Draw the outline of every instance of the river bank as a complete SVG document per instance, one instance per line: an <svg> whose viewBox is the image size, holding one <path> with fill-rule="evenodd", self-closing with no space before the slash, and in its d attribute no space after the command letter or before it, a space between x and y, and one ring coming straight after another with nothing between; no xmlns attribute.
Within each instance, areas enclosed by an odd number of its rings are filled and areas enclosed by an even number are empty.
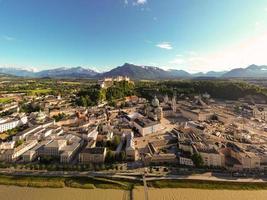
<svg viewBox="0 0 267 200"><path fill-rule="evenodd" d="M8 186L0 185L1 200L48 200L46 199L55 200L91 200L95 199L108 200L125 200L129 199L134 200L144 200L144 192L143 187L139 186L135 187L132 192L132 196L130 198L129 191L124 190L112 189L90 189L68 188L36 188L28 187ZM267 195L267 190L206 190L187 188L171 188L161 189L149 188L148 193L149 199L158 200L216 200L260 200L265 200Z"/></svg>
<svg viewBox="0 0 267 200"><path fill-rule="evenodd" d="M0 184L1 200L44 200L48 199L53 200L88 200L92 199L111 200L128 200L144 200L144 189L140 181L118 179L114 178L94 177L59 177L37 176L14 176L0 175ZM151 180L147 181L149 198L155 200L215 200L265 200L267 195L267 182L230 182L214 181L192 180Z"/></svg>
<svg viewBox="0 0 267 200"><path fill-rule="evenodd" d="M0 175L0 185L4 185L17 186L25 187L46 188L62 188L67 187L71 188L90 189L94 189L98 188L103 189L111 189L126 190L130 190L133 188L134 184L130 182L114 180L104 178L88 177L56 177L28 176L12 176Z"/></svg>
<svg viewBox="0 0 267 200"><path fill-rule="evenodd" d="M158 200L213 200L265 200L267 195L267 190L218 190L212 189L210 190L206 189L180 188L167 188L161 189L153 188L149 188L148 191L148 195L149 199ZM144 198L144 191L142 187L136 187L133 191L133 199L136 200L143 200Z"/></svg>
<svg viewBox="0 0 267 200"><path fill-rule="evenodd" d="M36 188L28 187L8 186L0 185L1 200L48 200L46 199L55 200L88 200L92 199L111 200L124 200L128 199L128 191L115 189L93 189L87 190L89 189L69 188Z"/></svg>
<svg viewBox="0 0 267 200"><path fill-rule="evenodd" d="M44 176L32 176L24 175L26 176L19 175L15 176L7 175L0 175L0 185L8 185L25 187L48 188L65 188L63 187L86 189L114 189L132 191L132 189L138 186L142 186L143 182L139 180L121 178L109 177L90 177L86 176L82 177L60 177L52 176L54 177ZM218 190L267 190L267 182L245 182L213 181L189 179L161 179L159 180L147 180L147 186L150 188L191 188L195 189Z"/></svg>

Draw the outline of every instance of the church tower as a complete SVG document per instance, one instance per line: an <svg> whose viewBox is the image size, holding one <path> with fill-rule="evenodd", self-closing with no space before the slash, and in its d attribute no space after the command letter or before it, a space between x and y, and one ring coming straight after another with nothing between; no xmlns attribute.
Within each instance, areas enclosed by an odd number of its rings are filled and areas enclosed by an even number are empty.
<svg viewBox="0 0 267 200"><path fill-rule="evenodd" d="M169 100L167 93L164 97L164 103L167 104L168 104Z"/></svg>
<svg viewBox="0 0 267 200"><path fill-rule="evenodd" d="M173 94L172 103L172 109L175 114L177 107L176 97L176 93Z"/></svg>

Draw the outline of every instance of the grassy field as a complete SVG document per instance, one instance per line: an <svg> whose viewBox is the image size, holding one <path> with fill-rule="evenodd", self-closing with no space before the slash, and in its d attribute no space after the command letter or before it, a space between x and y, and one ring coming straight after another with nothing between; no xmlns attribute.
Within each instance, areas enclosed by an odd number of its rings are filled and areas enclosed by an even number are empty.
<svg viewBox="0 0 267 200"><path fill-rule="evenodd" d="M5 133L1 133L0 135L0 139L3 140L5 140L9 135Z"/></svg>
<svg viewBox="0 0 267 200"><path fill-rule="evenodd" d="M63 178L59 178L43 177L31 177L13 176L2 176L4 175L0 176L0 185L12 185L26 187L46 187L57 188L61 188L65 186L65 183Z"/></svg>
<svg viewBox="0 0 267 200"><path fill-rule="evenodd" d="M154 181L148 182L148 186L150 187L157 188L190 188L216 190L220 189L229 190L263 190L267 189L267 183L251 183L241 182L243 183L237 182L229 182L211 181L191 180L162 180L158 181Z"/></svg>
<svg viewBox="0 0 267 200"><path fill-rule="evenodd" d="M131 190L133 186L133 184L128 182L111 180L109 179L99 178L75 177L71 178L57 177L39 177L17 176L7 176L1 175L0 178L0 185L11 185L27 187L46 187L55 188L70 187L74 188L91 189L97 188L102 189L114 189L127 190Z"/></svg>
<svg viewBox="0 0 267 200"><path fill-rule="evenodd" d="M16 128L10 129L0 134L0 139L4 140L8 138L8 137L12 137L12 136L17 134L18 132L19 131L20 131L19 127L14 127Z"/></svg>
<svg viewBox="0 0 267 200"><path fill-rule="evenodd" d="M83 83L79 82L65 81L63 82L62 83L62 84L73 85L81 85Z"/></svg>
<svg viewBox="0 0 267 200"><path fill-rule="evenodd" d="M101 178L86 178L81 177L77 178L66 178L65 181L65 185L68 187L80 188L91 189L95 188L104 189L117 189L130 190L133 186L133 184L129 182L117 181L109 179Z"/></svg>
<svg viewBox="0 0 267 200"><path fill-rule="evenodd" d="M26 90L25 92L31 95L32 95L47 94L51 92L53 90L49 89L37 89L33 90Z"/></svg>
<svg viewBox="0 0 267 200"><path fill-rule="evenodd" d="M12 98L0 98L0 104L6 104L11 102L12 100Z"/></svg>
<svg viewBox="0 0 267 200"><path fill-rule="evenodd" d="M10 93L26 93L28 95L35 95L44 94L48 94L52 92L54 90L50 89L41 89L25 90L21 90L23 89L19 90L5 91L3 91L1 92Z"/></svg>
<svg viewBox="0 0 267 200"><path fill-rule="evenodd" d="M142 186L142 183L137 181L138 182L120 180L116 180L104 178L88 177L67 177L69 178L61 177L41 177L19 176L8 176L0 175L0 185L11 185L29 187L44 187L57 188L68 187L72 188L93 189L97 188L100 189L112 189L127 190L131 190L137 186ZM267 183L263 183L229 182L211 181L189 180L159 180L157 181L148 181L147 184L150 188L190 188L195 189L218 190L267 190Z"/></svg>

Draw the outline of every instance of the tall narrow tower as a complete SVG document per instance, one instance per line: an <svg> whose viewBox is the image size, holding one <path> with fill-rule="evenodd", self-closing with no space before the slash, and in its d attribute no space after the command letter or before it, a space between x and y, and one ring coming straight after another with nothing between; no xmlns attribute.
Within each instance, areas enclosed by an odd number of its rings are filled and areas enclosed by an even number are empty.
<svg viewBox="0 0 267 200"><path fill-rule="evenodd" d="M164 102L166 105L169 101L169 99L167 93L164 97Z"/></svg>
<svg viewBox="0 0 267 200"><path fill-rule="evenodd" d="M176 112L177 106L176 97L176 93L173 94L172 103L172 108L173 112Z"/></svg>

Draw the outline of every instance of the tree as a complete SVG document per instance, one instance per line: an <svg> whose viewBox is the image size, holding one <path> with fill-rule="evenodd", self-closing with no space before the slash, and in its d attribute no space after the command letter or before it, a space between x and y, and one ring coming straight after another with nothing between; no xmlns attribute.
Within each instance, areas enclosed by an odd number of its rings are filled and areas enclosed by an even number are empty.
<svg viewBox="0 0 267 200"><path fill-rule="evenodd" d="M116 135L115 135L112 142L114 147L116 148L119 144L120 144L121 140L120 136Z"/></svg>
<svg viewBox="0 0 267 200"><path fill-rule="evenodd" d="M108 149L106 156L105 161L106 159L106 162L110 163L114 162L115 158L115 153L113 151L109 150Z"/></svg>
<svg viewBox="0 0 267 200"><path fill-rule="evenodd" d="M98 101L100 102L104 102L102 101L106 100L106 89L102 88L103 89L100 89L98 96Z"/></svg>
<svg viewBox="0 0 267 200"><path fill-rule="evenodd" d="M125 151L122 151L117 155L116 160L117 160L121 162L126 160L126 155Z"/></svg>
<svg viewBox="0 0 267 200"><path fill-rule="evenodd" d="M194 153L191 158L196 167L202 167L204 163L202 156L198 153Z"/></svg>
<svg viewBox="0 0 267 200"><path fill-rule="evenodd" d="M109 139L108 142L107 140L105 144L107 146L105 147L112 148L112 143ZM102 146L104 146L104 142L102 142Z"/></svg>
<svg viewBox="0 0 267 200"><path fill-rule="evenodd" d="M53 116L53 117L55 120L57 122L63 119L67 116L65 113L60 113L57 115Z"/></svg>
<svg viewBox="0 0 267 200"><path fill-rule="evenodd" d="M23 144L24 141L22 140L18 140L17 142L16 140L15 147L17 147Z"/></svg>

